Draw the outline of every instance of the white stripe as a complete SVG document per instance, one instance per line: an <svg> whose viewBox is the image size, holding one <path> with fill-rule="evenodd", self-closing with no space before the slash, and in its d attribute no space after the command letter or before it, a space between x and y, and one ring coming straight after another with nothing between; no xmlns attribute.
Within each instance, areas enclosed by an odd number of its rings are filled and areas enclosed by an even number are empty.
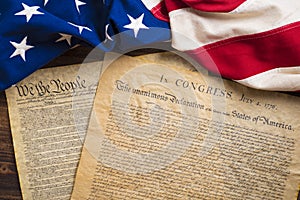
<svg viewBox="0 0 300 200"><path fill-rule="evenodd" d="M148 10L150 10L160 3L160 2L164 0L141 0L142 2Z"/></svg>
<svg viewBox="0 0 300 200"><path fill-rule="evenodd" d="M242 84L253 88L266 90L277 91L300 91L300 67L289 67L285 68L278 68L267 71L241 80L234 80L237 82Z"/></svg>
<svg viewBox="0 0 300 200"><path fill-rule="evenodd" d="M183 51L195 49L201 46L237 36L252 34L268 31L300 20L300 0L289 0L288 2L283 0L248 0L230 13L225 13L203 12L189 8L185 8L172 11L169 14L172 34L173 46L177 49Z"/></svg>

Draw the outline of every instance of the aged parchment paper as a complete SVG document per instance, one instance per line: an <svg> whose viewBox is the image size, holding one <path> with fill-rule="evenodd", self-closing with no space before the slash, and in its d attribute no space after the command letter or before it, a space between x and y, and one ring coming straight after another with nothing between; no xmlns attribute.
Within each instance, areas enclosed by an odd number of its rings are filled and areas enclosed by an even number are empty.
<svg viewBox="0 0 300 200"><path fill-rule="evenodd" d="M88 130L76 176L72 199L76 200L93 199L228 199L296 199L300 182L300 126L299 122L300 110L299 98L278 93L254 90L229 81L208 75L205 70L195 70L191 65L175 54L161 53L133 58L121 57L108 67L102 74L97 91Z"/></svg>
<svg viewBox="0 0 300 200"><path fill-rule="evenodd" d="M17 166L22 194L24 200L37 199L49 199L53 200L58 199L64 200L70 199L77 167L84 138L86 132L93 101L98 83L101 63L87 63L87 64L41 69L37 71L27 78L17 84L6 91L13 140Z"/></svg>

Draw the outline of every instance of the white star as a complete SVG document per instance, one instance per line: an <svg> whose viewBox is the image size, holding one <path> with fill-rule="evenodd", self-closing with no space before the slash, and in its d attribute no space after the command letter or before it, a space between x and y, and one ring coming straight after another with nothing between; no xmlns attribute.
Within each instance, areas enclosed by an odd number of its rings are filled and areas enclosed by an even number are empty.
<svg viewBox="0 0 300 200"><path fill-rule="evenodd" d="M46 4L47 4L49 0L44 0L44 6L46 6Z"/></svg>
<svg viewBox="0 0 300 200"><path fill-rule="evenodd" d="M87 30L91 32L93 31L91 29L87 27L74 24L70 22L68 22L69 24L79 29L79 33L81 34L83 30Z"/></svg>
<svg viewBox="0 0 300 200"><path fill-rule="evenodd" d="M136 39L138 33L140 29L150 29L142 23L144 16L144 14L143 14L137 18L135 19L129 15L127 13L128 18L130 19L131 23L124 26L124 28L132 29L134 31L134 35Z"/></svg>
<svg viewBox="0 0 300 200"><path fill-rule="evenodd" d="M40 15L45 14L39 11L36 10L40 8L39 6L31 6L31 7L23 3L22 4L22 5L24 9L24 10L21 11L17 13L14 14L17 15L22 15L26 16L26 19L28 23L29 21L33 15Z"/></svg>
<svg viewBox="0 0 300 200"><path fill-rule="evenodd" d="M34 47L35 46L31 46L26 44L27 42L27 36L20 42L22 43L18 43L11 41L10 42L16 49L10 57L11 58L15 56L20 55L24 61L26 61L25 54L26 51Z"/></svg>
<svg viewBox="0 0 300 200"><path fill-rule="evenodd" d="M79 1L81 0L75 0L76 10L77 8L78 13L80 13L79 6L85 5L87 3L83 2Z"/></svg>
<svg viewBox="0 0 300 200"><path fill-rule="evenodd" d="M109 25L108 23L105 28L105 34L106 38L104 42L106 42L108 40L113 41L113 40L108 33L108 29Z"/></svg>
<svg viewBox="0 0 300 200"><path fill-rule="evenodd" d="M71 45L71 41L72 35L67 34L59 33L61 36L62 37L55 41L57 42L66 40L70 47Z"/></svg>

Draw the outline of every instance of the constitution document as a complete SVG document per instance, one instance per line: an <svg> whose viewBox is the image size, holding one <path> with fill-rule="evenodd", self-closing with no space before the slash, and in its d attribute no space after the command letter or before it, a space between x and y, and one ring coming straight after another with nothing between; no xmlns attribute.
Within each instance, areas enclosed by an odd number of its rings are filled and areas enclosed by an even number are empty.
<svg viewBox="0 0 300 200"><path fill-rule="evenodd" d="M76 170L78 163L83 142L87 127L95 93L99 78L99 71L101 63L88 63L88 64L64 66L60 67L41 69L37 71L27 78L17 84L6 91L13 140L17 166L22 194L24 200L29 200L34 199L39 200L43 199L56 200L54 199L66 200L70 199Z"/></svg>
<svg viewBox="0 0 300 200"><path fill-rule="evenodd" d="M199 66L196 66L183 56L171 52L135 57L118 57L103 70L98 86L87 134L81 156L71 200L114 199L232 199L273 199L296 200L300 183L300 98L278 93L255 90L209 74Z"/></svg>

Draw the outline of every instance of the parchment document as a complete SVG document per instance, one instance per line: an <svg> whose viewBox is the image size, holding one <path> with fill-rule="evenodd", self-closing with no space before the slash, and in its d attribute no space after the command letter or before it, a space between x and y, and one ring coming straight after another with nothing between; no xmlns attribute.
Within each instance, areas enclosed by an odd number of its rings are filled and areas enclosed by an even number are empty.
<svg viewBox="0 0 300 200"><path fill-rule="evenodd" d="M300 125L299 121L300 111L300 98L273 92L266 92L247 88L238 84L211 76L204 70L196 66L197 70L177 55L168 53L161 53L133 58L121 57L107 67L100 78L87 134L79 164L72 196L73 200L116 199L246 199L275 199L296 200L300 183Z"/></svg>
<svg viewBox="0 0 300 200"><path fill-rule="evenodd" d="M75 65L43 69L37 71L27 78L6 91L13 140L17 166L22 193L24 200L29 200L33 199L40 200L49 199L53 200L57 199L66 200L70 199L77 167L83 142L87 127L95 93L99 78L100 63L89 63L91 64Z"/></svg>

